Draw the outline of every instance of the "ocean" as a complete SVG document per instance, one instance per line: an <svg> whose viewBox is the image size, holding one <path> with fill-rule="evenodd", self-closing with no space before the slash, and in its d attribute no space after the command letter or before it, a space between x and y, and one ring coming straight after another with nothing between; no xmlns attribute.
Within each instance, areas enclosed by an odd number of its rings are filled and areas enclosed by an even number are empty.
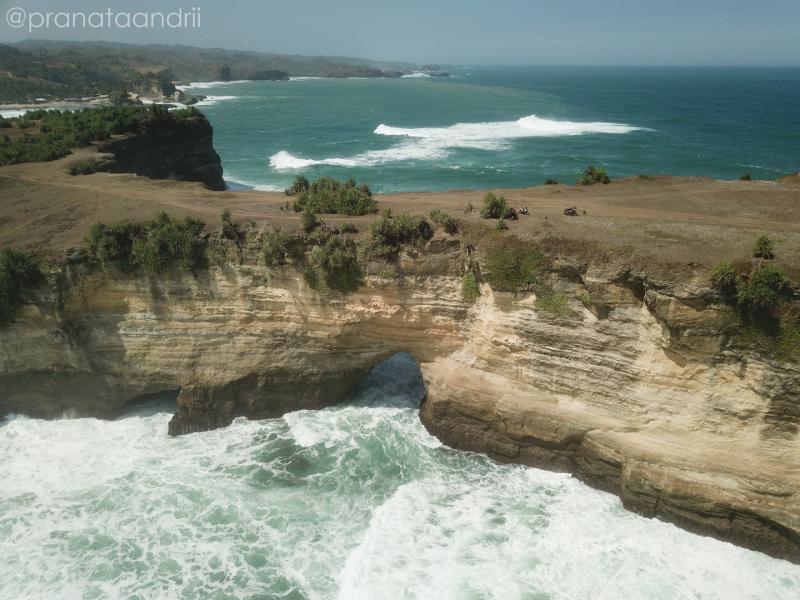
<svg viewBox="0 0 800 600"><path fill-rule="evenodd" d="M532 186L551 178L571 184L589 164L605 167L612 178L651 174L689 175L733 179L749 173L753 178L773 179L800 169L800 68L478 67L453 69L451 78L405 77L398 79L295 79L290 81L195 84L188 91L209 96L199 106L215 127L215 145L222 158L226 177L234 189L242 185L267 190L283 190L298 173L311 178L326 175L368 182L377 192Z"/></svg>
<svg viewBox="0 0 800 600"><path fill-rule="evenodd" d="M17 600L136 599L441 600L621 600L783 600L800 598L800 567L625 511L616 496L591 489L568 475L493 462L481 455L445 448L420 423L416 410L424 390L418 367L409 355L398 355L375 368L347 404L319 411L298 411L270 421L237 420L228 428L174 438L166 435L172 405L148 405L116 420L76 419L48 421L13 416L0 425L0 597Z"/></svg>

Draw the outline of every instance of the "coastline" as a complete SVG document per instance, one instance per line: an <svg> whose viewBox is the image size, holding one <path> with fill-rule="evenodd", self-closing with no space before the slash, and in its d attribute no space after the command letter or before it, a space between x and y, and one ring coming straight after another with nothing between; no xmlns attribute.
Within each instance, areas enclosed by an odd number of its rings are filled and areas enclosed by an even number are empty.
<svg viewBox="0 0 800 600"><path fill-rule="evenodd" d="M428 393L420 411L425 425L450 446L483 452L498 460L569 471L594 486L618 493L632 510L800 563L800 515L793 510L796 420L788 393L800 373L745 346L732 346L717 298L708 287L708 271L720 260L738 260L763 232L782 240L774 265L797 278L800 268L800 191L793 177L778 181L737 181L673 177L633 178L595 186L561 185L499 190L513 206L531 208L503 234L464 206L480 206L484 193L472 190L378 195L378 207L427 217L434 208L457 216L463 233L453 236L436 235L425 247L404 251L388 279L384 262L367 267L364 288L346 296L312 290L295 271L265 268L254 251L204 274L170 272L158 277L135 277L85 264L79 250L92 223L150 220L163 211L216 224L223 209L261 231L299 229L299 214L285 210L287 196L280 192L206 190L199 183L151 179L126 173L68 174L70 164L98 156L94 146L48 163L23 163L0 168L1 201L0 245L31 251L54 261L60 288L43 294L0 339L13 363L3 377L16 411L47 417L67 411L106 417L150 394L181 389L171 432L177 434L224 426L236 417L271 418L299 408L317 408L338 402L376 363L397 351L409 352L420 362ZM567 298L568 313L553 317L537 311L535 293L510 294L481 283L481 301L471 305L462 298L460 266L473 245L483 254L493 238L542 250L550 259L549 282ZM322 215L329 228L352 222L364 240L376 216ZM242 335L265 341L258 354L241 355ZM759 476L742 471L734 455L744 447ZM478 274L487 272L486 257L473 256ZM587 211L576 218L563 215L564 205ZM101 350L92 340L116 341ZM292 305L314 313L291 315ZM297 337L293 344L267 342ZM290 363L277 359L296 351ZM79 404L78 387L89 400ZM189 317L193 330L180 329Z"/></svg>

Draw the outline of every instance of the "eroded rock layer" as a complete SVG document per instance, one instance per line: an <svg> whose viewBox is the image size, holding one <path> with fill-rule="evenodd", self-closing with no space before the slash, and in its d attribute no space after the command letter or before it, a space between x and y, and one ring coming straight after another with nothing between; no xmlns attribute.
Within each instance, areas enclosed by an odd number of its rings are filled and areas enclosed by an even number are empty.
<svg viewBox="0 0 800 600"><path fill-rule="evenodd" d="M537 306L535 294L496 293L484 283L477 303L463 301L460 266L463 262L458 240L435 238L424 253L402 256L397 276L370 274L358 291L347 295L312 290L291 266L271 271L259 266L227 266L196 274L177 272L155 278L128 275L83 265L65 267L48 293L24 309L15 323L0 332L0 414L17 412L46 417L68 414L114 416L130 403L164 390L178 391L178 410L169 427L174 435L227 425L238 416L267 419L295 409L323 407L342 400L372 366L396 352L410 352L420 363L428 392L419 414L429 430L453 447L485 452L498 459L570 471L591 484L619 494L630 509L795 561L800 560L800 448L797 391L800 387L800 367L731 346L723 333L727 313L707 288L703 274L676 282L654 282L613 265L563 267L548 273L549 284L567 299L557 314Z"/></svg>

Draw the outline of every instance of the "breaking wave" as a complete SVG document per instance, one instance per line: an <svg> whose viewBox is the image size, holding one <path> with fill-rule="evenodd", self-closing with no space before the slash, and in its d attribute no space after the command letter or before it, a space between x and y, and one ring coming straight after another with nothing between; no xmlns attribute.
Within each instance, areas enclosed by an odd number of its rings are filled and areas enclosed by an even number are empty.
<svg viewBox="0 0 800 600"><path fill-rule="evenodd" d="M393 162L408 161L439 160L448 156L451 150L461 148L494 151L507 148L512 140L525 138L575 136L594 134L625 134L649 129L624 124L605 122L581 122L550 120L531 115L512 121L460 123L446 127L404 128L381 124L374 130L373 134L406 139L387 149L369 151L349 157L337 157L322 159L309 159L296 156L285 150L280 151L270 157L270 166L277 170L289 170L306 168L315 165L327 165L345 167L366 167Z"/></svg>
<svg viewBox="0 0 800 600"><path fill-rule="evenodd" d="M250 422L239 418L228 428L176 437L166 435L172 406L152 406L112 422L89 419L42 420L14 417L0 423L0 597L12 599L72 600L76 598L290 598L314 600L466 599L507 600L535 599L658 600L663 599L728 600L732 598L795 600L800 596L800 567L627 512L617 497L591 489L568 475L496 463L480 455L446 448L426 431L418 418L418 404L425 391L418 366L409 355L398 355L376 368L346 405L318 411L297 411L276 419Z"/></svg>

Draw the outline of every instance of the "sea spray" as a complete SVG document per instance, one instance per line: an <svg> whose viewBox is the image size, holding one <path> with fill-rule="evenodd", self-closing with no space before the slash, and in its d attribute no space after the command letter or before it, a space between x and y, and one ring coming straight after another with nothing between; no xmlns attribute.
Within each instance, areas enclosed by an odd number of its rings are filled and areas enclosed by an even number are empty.
<svg viewBox="0 0 800 600"><path fill-rule="evenodd" d="M0 425L0 597L20 599L129 598L306 598L313 599L478 598L721 599L739 598L794 599L800 595L800 567L626 512L615 496L595 491L565 474L495 463L483 456L446 448L421 427L416 408L424 390L415 362L401 354L376 369L346 405L319 411L299 411L267 422L238 419L228 428L174 438L165 435L171 406L149 406L116 421L85 419L49 421L15 417Z"/></svg>

